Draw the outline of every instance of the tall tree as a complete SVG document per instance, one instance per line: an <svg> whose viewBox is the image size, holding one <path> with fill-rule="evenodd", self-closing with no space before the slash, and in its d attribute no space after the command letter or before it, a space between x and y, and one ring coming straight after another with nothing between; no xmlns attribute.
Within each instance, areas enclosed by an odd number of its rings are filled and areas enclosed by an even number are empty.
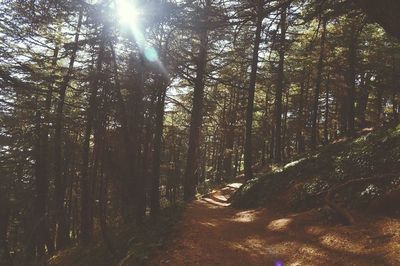
<svg viewBox="0 0 400 266"><path fill-rule="evenodd" d="M284 66L286 45L287 17L287 5L285 5L281 8L280 23L280 35L279 57L277 79L276 91L275 96L275 116L274 114L275 126L274 134L275 138L274 157L276 163L282 162L282 138L281 134L282 130L282 95L285 87L284 80Z"/></svg>
<svg viewBox="0 0 400 266"><path fill-rule="evenodd" d="M189 140L188 149L185 172L184 191L184 200L189 201L195 197L196 183L196 176L198 173L198 156L200 136L200 131L202 122L203 110L203 101L204 95L205 79L207 60L208 38L208 14L211 7L211 0L205 0L205 6L202 12L201 18L197 26L197 30L199 35L199 51L195 60L196 64L196 76L194 82L193 104L191 114L191 119L189 133Z"/></svg>
<svg viewBox="0 0 400 266"><path fill-rule="evenodd" d="M92 241L93 227L91 216L93 211L92 201L94 200L91 197L92 193L90 184L89 171L89 166L90 144L91 138L95 115L97 111L97 95L99 88L100 81L103 64L105 49L105 28L103 28L100 41L95 70L91 84L88 108L86 112L86 122L82 155L82 160L81 189L81 231L80 240L83 245L87 245Z"/></svg>
<svg viewBox="0 0 400 266"><path fill-rule="evenodd" d="M64 205L65 189L66 189L65 182L62 172L63 167L62 162L63 154L62 150L63 140L62 136L64 125L64 112L65 100L68 86L72 77L75 63L79 46L78 44L80 35L83 17L83 9L79 13L73 45L71 52L67 73L64 76L59 91L59 97L55 116L54 149L55 156L54 161L54 178L55 188L54 192L56 216L56 248L61 249L67 245L69 236L66 223L66 217Z"/></svg>
<svg viewBox="0 0 400 266"><path fill-rule="evenodd" d="M251 68L250 78L249 79L248 96L246 112L245 142L244 149L244 164L245 178L248 180L252 178L252 129L253 119L254 101L255 89L257 73L258 63L259 49L261 38L262 23L264 16L264 12L263 8L264 2L263 0L258 0L256 7L256 27L253 46L253 50Z"/></svg>
<svg viewBox="0 0 400 266"><path fill-rule="evenodd" d="M322 25L321 41L320 46L320 50L318 62L317 67L317 75L315 85L313 104L312 116L311 121L312 125L310 146L311 150L315 150L317 145L317 138L319 131L317 121L318 117L319 97L321 89L323 70L325 51L326 28L327 21L325 17L320 18Z"/></svg>

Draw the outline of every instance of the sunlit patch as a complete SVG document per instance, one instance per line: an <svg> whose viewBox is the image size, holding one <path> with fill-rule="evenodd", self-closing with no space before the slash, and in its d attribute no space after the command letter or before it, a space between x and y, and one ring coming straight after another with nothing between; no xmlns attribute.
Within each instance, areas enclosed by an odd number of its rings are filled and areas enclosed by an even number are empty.
<svg viewBox="0 0 400 266"><path fill-rule="evenodd" d="M332 234L327 234L319 238L321 243L322 244L327 247L334 248L332 249L340 250L353 253L356 254L361 254L366 253L366 246L361 243L353 241L341 235L337 234L334 234L330 233Z"/></svg>
<svg viewBox="0 0 400 266"><path fill-rule="evenodd" d="M327 258L327 256L326 252L325 252L319 248L308 245L303 244L303 245L299 250L300 253L304 254L306 259L310 261L314 261L318 260L320 261ZM303 265L302 263L301 265Z"/></svg>
<svg viewBox="0 0 400 266"><path fill-rule="evenodd" d="M234 189L239 189L242 185L242 183L231 183L227 185L227 187L236 188Z"/></svg>
<svg viewBox="0 0 400 266"><path fill-rule="evenodd" d="M214 223L208 222L201 222L198 224L200 224L207 227L215 227L218 226Z"/></svg>
<svg viewBox="0 0 400 266"><path fill-rule="evenodd" d="M289 225L293 222L293 219L291 218L281 218L283 219L279 219L271 221L268 225L267 228L272 231L279 232L285 231L287 230Z"/></svg>
<svg viewBox="0 0 400 266"><path fill-rule="evenodd" d="M221 202L208 198L204 198L201 200L211 204L218 206L225 207L230 206L230 203L225 203Z"/></svg>
<svg viewBox="0 0 400 266"><path fill-rule="evenodd" d="M273 251L266 242L265 240L259 238L255 238L251 237L253 238L247 238L244 242L238 243L231 243L230 246L235 249L243 251L249 254L249 255L256 256L263 255L261 256L270 255L275 255L270 252L274 252Z"/></svg>
<svg viewBox="0 0 400 266"><path fill-rule="evenodd" d="M301 158L301 159L294 161L291 162L285 165L284 168L285 169L295 166L305 160L307 159L305 158Z"/></svg>
<svg viewBox="0 0 400 266"><path fill-rule="evenodd" d="M299 244L298 242L290 241L284 241L282 242L281 242L274 244L268 246L268 253L274 256L281 258L289 257L294 254L298 250Z"/></svg>
<svg viewBox="0 0 400 266"><path fill-rule="evenodd" d="M369 238L373 243L379 243L384 249L387 253L386 257L387 259L388 265L399 265L400 259L400 220L398 219L385 218L378 221L375 226L378 230L377 234Z"/></svg>
<svg viewBox="0 0 400 266"><path fill-rule="evenodd" d="M251 222L255 220L257 216L260 212L259 210L247 210L249 211L244 211L237 213L236 213L232 219L229 219L232 221L246 223Z"/></svg>

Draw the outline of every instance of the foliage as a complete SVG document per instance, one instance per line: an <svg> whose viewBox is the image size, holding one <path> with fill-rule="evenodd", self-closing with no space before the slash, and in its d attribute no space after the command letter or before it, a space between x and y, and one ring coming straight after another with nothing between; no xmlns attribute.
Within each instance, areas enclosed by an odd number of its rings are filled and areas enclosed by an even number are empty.
<svg viewBox="0 0 400 266"><path fill-rule="evenodd" d="M290 205L296 208L307 208L320 205L323 194L331 187L347 180L374 176L375 174L396 173L400 166L399 154L400 136L399 124L397 127L389 126L368 133L352 140L328 145L311 154L307 154L299 159L285 165L280 171L261 174L256 179L246 182L233 199L234 206L247 208L261 206L278 197L282 191L289 191ZM370 200L383 195L389 191L399 189L397 178L381 184L369 184L349 189L342 197L349 204L360 207L366 205Z"/></svg>

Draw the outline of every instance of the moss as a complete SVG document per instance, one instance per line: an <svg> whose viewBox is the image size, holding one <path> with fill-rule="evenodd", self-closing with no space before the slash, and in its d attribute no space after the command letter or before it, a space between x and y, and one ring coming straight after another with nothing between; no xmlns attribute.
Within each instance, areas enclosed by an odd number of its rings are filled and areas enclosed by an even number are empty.
<svg viewBox="0 0 400 266"><path fill-rule="evenodd" d="M249 181L236 194L232 201L233 206L240 207L256 207L265 205L267 200L277 196L294 184L302 184L297 187L291 196L290 202L295 206L312 205L312 201L315 201L316 196L334 185L353 178L361 178L370 176L380 173L399 171L400 167L400 124L398 125L384 127L357 138L352 141L342 142L329 145L322 147L315 153L308 153L281 167L281 171L275 171L259 175L258 179ZM348 201L350 205L360 205L357 201L365 201L368 193L380 193L391 186L371 188L364 187L352 188L347 191L347 195L342 195L344 199Z"/></svg>

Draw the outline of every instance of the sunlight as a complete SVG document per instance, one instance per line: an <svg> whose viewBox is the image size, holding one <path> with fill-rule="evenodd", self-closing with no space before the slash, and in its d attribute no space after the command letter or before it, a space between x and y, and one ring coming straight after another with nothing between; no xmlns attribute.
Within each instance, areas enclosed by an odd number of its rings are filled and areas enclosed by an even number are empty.
<svg viewBox="0 0 400 266"><path fill-rule="evenodd" d="M117 12L119 19L120 22L129 26L132 28L137 28L140 21L140 17L142 14L141 10L137 7L134 5L133 1L125 0L117 0L116 3L117 8Z"/></svg>
<svg viewBox="0 0 400 266"><path fill-rule="evenodd" d="M331 232L333 233L328 233L324 235L319 238L321 244L324 246L334 250L341 251L345 251L349 253L360 254L364 254L368 252L366 246L368 243L365 238L361 237L360 236L358 240L355 236L352 237L349 233L341 234L337 232Z"/></svg>
<svg viewBox="0 0 400 266"><path fill-rule="evenodd" d="M247 223L254 221L260 213L260 211L258 210L249 210L247 211L243 211L236 214L231 220L236 222Z"/></svg>
<svg viewBox="0 0 400 266"><path fill-rule="evenodd" d="M293 219L291 218L281 218L283 219L279 219L271 221L268 225L267 228L272 231L280 232L285 231L287 230L289 225L293 222Z"/></svg>
<svg viewBox="0 0 400 266"><path fill-rule="evenodd" d="M139 47L143 51L147 47L145 38L143 32L142 25L141 25L144 14L144 12L134 4L134 1L128 0L116 0L116 10L119 20L122 25L126 25L132 32L135 39Z"/></svg>
<svg viewBox="0 0 400 266"><path fill-rule="evenodd" d="M164 73L165 71L163 67L160 62L158 54L155 48L150 45L146 40L145 35L144 37L143 20L146 15L144 10L136 5L135 1L129 0L116 0L116 12L118 16L119 21L122 25L126 25L131 31L136 42L139 48L142 52L145 58L149 61L158 63L161 69Z"/></svg>

